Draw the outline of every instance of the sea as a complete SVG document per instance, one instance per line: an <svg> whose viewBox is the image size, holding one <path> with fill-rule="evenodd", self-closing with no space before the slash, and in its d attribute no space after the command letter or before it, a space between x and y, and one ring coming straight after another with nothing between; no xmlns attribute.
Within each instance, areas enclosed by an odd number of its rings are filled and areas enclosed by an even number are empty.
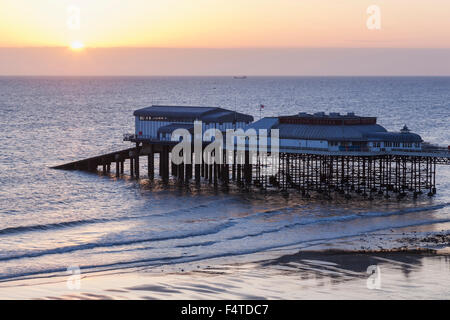
<svg viewBox="0 0 450 320"><path fill-rule="evenodd" d="M450 220L450 166L437 166L437 193L432 199L423 194L418 199L386 200L302 198L301 194L293 192L284 197L277 193L241 192L237 189L224 190L214 188L205 183L199 188L148 181L143 160L140 179L121 178L86 172L54 170L52 166L130 147L130 142L123 142L123 134L134 132L133 111L153 104L170 105L217 106L253 115L255 119L267 116L290 115L300 112L354 112L358 115L378 117L378 123L389 130L398 131L405 125L428 142L446 147L450 144L450 77L249 77L243 80L230 77L0 77L0 283L21 279L37 279L64 272L71 266L79 267L84 274L141 267L149 268L207 261L212 258L231 259L288 247L303 250L317 243L329 245L346 238L417 226L425 226L432 231L447 231ZM266 106L260 114L260 104Z"/></svg>

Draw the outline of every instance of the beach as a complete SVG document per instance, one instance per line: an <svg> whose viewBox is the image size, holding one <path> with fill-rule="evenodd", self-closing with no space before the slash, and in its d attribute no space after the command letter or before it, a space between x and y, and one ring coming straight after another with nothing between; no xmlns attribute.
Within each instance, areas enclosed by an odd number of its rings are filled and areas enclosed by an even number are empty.
<svg viewBox="0 0 450 320"><path fill-rule="evenodd" d="M250 255L208 260L193 264L163 265L152 268L134 268L126 270L85 274L81 271L78 286L69 275L54 275L38 279L20 280L0 284L0 299L67 299L71 300L86 299L130 299L134 300L173 299L237 299L241 300L270 299L448 299L450 295L450 233L437 233L423 237L418 235L417 231L403 230L400 234L392 235L398 243L404 243L402 247L386 249L370 249L380 246L376 239L380 234L373 234L366 238L367 250L338 249L350 248L361 240L354 238L347 239L332 249L316 244L307 250L298 251L288 248Z"/></svg>

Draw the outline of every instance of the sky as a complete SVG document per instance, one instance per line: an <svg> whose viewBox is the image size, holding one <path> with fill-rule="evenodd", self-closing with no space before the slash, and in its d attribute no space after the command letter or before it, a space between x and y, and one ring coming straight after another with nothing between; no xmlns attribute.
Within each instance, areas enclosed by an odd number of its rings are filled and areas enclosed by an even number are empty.
<svg viewBox="0 0 450 320"><path fill-rule="evenodd" d="M444 0L194 0L0 0L0 75L29 74L54 75L58 74L95 75L109 74L126 75L173 75L178 69L180 75L210 75L247 72L252 74L279 75L295 73L301 75L379 74L399 74L450 75L449 68L443 65L448 62L450 47L450 1ZM369 59L376 68L362 67ZM249 51L255 58L249 69ZM137 61L152 67L143 68L131 60ZM399 55L411 56L405 61L398 59ZM195 65L195 69L188 67L188 63ZM100 66L92 61L101 61Z"/></svg>

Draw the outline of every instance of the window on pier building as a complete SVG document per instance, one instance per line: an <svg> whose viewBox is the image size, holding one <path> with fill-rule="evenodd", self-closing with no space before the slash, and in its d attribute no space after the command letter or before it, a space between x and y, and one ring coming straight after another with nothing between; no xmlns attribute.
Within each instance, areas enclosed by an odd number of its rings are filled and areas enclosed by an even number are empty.
<svg viewBox="0 0 450 320"><path fill-rule="evenodd" d="M396 148L400 147L400 143L398 142L393 142L393 147L398 147Z"/></svg>
<svg viewBox="0 0 450 320"><path fill-rule="evenodd" d="M404 142L403 145L403 147L407 148L411 148L412 147L412 143L408 143Z"/></svg>
<svg viewBox="0 0 450 320"><path fill-rule="evenodd" d="M167 119L167 117L159 116L160 117L152 116L139 116L139 120L142 121L166 121ZM173 122L178 122L180 121L174 120L170 120Z"/></svg>
<svg viewBox="0 0 450 320"><path fill-rule="evenodd" d="M384 146L387 147L392 147L393 145L393 143L391 142L384 142Z"/></svg>

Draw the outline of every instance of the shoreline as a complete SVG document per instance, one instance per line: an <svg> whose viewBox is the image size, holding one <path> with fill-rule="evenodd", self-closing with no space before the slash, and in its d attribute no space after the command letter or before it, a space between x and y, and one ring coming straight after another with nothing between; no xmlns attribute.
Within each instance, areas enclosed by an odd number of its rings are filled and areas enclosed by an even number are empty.
<svg viewBox="0 0 450 320"><path fill-rule="evenodd" d="M301 250L288 247L249 255L210 259L193 263L133 268L126 270L101 271L80 275L80 288L69 288L68 282L73 280L68 275L35 279L14 280L0 283L0 298L5 299L210 299L363 299L417 298L421 299L434 298L448 299L450 284L450 233L445 232L423 237L404 237L398 242L406 244L400 247L376 249L340 249L338 244L332 249L320 243ZM368 289L369 267L381 274L381 287L377 289ZM423 291L422 282L433 287L432 297ZM417 246L423 243L432 243L434 247Z"/></svg>

